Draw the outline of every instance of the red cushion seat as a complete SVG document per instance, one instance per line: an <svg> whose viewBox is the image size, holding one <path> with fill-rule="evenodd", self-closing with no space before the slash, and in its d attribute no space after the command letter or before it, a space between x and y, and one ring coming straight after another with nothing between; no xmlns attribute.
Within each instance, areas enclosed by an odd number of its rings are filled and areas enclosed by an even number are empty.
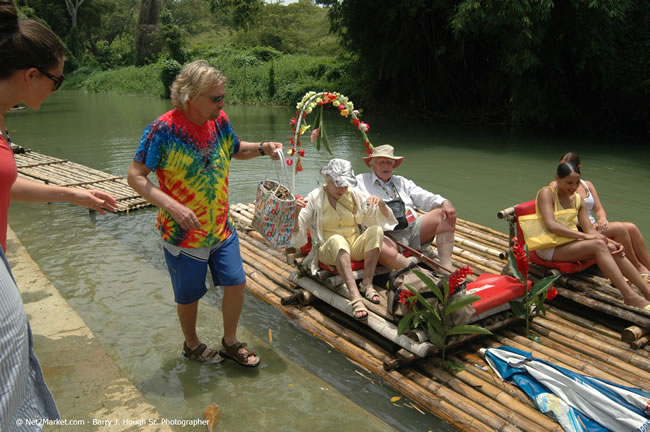
<svg viewBox="0 0 650 432"><path fill-rule="evenodd" d="M312 247L311 236L308 232L308 242L300 248L301 254L308 255L311 251ZM336 268L323 263L319 261L318 265L322 269L326 270L334 274L339 274ZM364 268L364 261L351 261L351 267L353 271L360 270Z"/></svg>
<svg viewBox="0 0 650 432"><path fill-rule="evenodd" d="M584 261L570 262L548 261L541 258L533 251L529 251L529 256L531 262L544 267L557 269L564 273L576 273L582 271L596 263L595 259ZM518 221L519 216L534 214L536 210L535 205L535 200L531 200L526 202L519 204L514 207L517 220L517 235L519 242L523 243L525 240L524 236Z"/></svg>

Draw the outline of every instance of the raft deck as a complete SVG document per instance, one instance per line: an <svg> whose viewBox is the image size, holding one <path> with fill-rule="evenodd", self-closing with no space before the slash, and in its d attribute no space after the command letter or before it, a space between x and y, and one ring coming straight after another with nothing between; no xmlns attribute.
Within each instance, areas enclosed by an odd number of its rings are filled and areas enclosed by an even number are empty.
<svg viewBox="0 0 650 432"><path fill-rule="evenodd" d="M508 326L495 330L493 335L470 341L448 352L450 358L462 364L465 370L452 373L441 368L438 356L434 355L423 359L398 356L399 346L318 299L311 304L283 305L281 300L297 293L300 288L293 282L297 266L287 263L285 253L274 250L250 227L253 211L253 204L231 205L231 214L238 226L242 254L250 292L260 299L272 305L309 332L340 351L356 364L383 379L395 389L409 398L416 409L426 409L459 430L538 431L562 431L560 425L540 412L520 389L508 383L503 383L489 368L479 353L480 348L506 345L532 352L534 356L575 371L633 387L650 389L650 351L645 347L635 349L620 337L635 322L614 317L580 302L574 302L572 298L589 299L588 293L576 292L569 288L558 288L559 296L549 305L546 316L533 318L530 330L541 339L541 345L526 338L522 322L514 321ZM505 251L508 246L508 235L458 218L453 261L457 266L468 265L479 271L499 274L506 269ZM591 284L601 282L597 275L586 275L580 283ZM534 267L532 277L540 276L543 270ZM635 341L645 338L642 334Z"/></svg>
<svg viewBox="0 0 650 432"><path fill-rule="evenodd" d="M129 186L126 180L120 176L116 176L63 159L45 155L30 150L14 154L19 175L25 178L58 186L100 190L111 194L117 201L118 205L117 212L122 213L128 213L134 210L152 206Z"/></svg>

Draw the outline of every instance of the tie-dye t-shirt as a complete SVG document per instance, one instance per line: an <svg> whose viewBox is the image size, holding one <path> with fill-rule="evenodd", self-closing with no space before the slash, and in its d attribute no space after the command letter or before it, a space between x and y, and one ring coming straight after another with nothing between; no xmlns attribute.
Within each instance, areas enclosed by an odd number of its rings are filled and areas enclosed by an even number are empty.
<svg viewBox="0 0 650 432"><path fill-rule="evenodd" d="M156 173L161 190L194 211L201 224L201 229L185 231L163 208L159 210L156 225L160 232L164 241L179 247L194 248L212 246L225 240L236 230L229 213L228 194L228 179L230 162L233 155L239 151L240 142L233 130L227 115L223 110L215 121L207 121L203 126L198 126L188 120L182 112L176 109L166 113L154 121L146 128L134 158L135 162L142 163Z"/></svg>

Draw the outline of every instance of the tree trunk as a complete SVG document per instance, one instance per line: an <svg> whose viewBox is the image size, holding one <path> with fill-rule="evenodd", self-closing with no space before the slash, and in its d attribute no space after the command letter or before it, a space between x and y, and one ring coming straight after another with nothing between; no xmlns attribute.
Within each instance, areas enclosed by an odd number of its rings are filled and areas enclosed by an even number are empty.
<svg viewBox="0 0 650 432"><path fill-rule="evenodd" d="M162 40L160 36L160 15L162 7L162 0L142 0L137 29L136 44L137 55L136 62L138 65L142 65L151 60L154 55L159 53L162 48Z"/></svg>
<svg viewBox="0 0 650 432"><path fill-rule="evenodd" d="M79 57L81 51L80 46L77 26L77 22L78 10L85 0L65 0L66 7L70 16L71 20L71 26L69 40L69 47L71 51L76 58L80 58Z"/></svg>

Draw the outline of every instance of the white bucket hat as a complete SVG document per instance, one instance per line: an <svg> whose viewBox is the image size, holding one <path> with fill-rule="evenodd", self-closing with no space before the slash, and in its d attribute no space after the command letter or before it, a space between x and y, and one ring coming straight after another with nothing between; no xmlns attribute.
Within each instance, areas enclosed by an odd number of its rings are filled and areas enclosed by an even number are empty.
<svg viewBox="0 0 650 432"><path fill-rule="evenodd" d="M390 145L387 144L376 147L374 147L371 155L363 158L367 166L370 166L370 162L372 158L381 157L387 158L391 159L395 161L393 168L399 167L403 161L404 157L398 157L394 156L394 148Z"/></svg>

